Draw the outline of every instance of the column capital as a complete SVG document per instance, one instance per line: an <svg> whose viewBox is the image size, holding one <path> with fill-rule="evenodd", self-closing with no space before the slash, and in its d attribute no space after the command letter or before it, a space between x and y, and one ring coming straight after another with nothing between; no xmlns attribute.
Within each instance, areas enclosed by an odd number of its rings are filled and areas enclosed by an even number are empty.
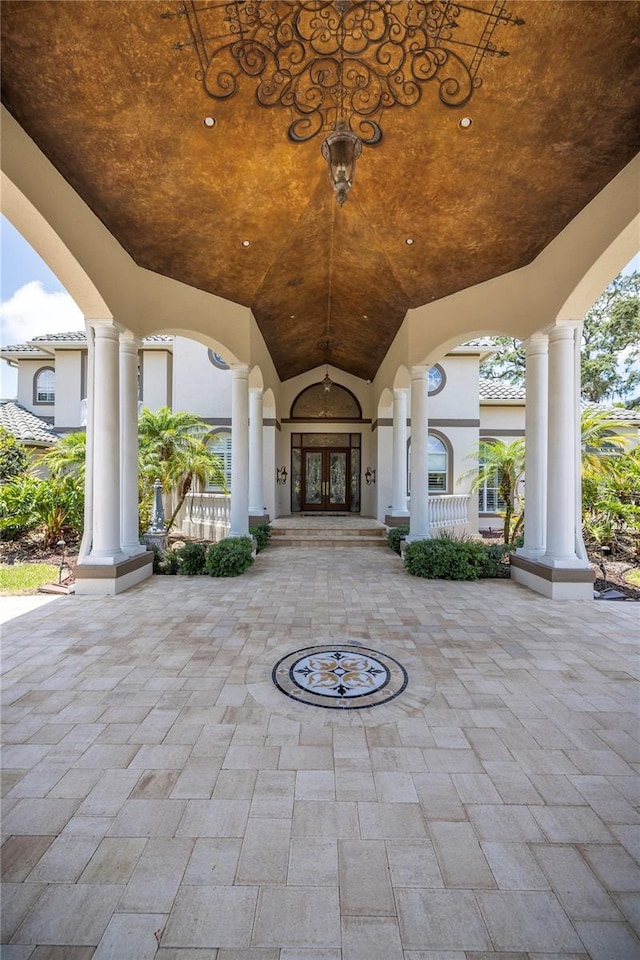
<svg viewBox="0 0 640 960"><path fill-rule="evenodd" d="M408 398L408 393L409 387L394 387L392 391L394 399L403 399Z"/></svg>
<svg viewBox="0 0 640 960"><path fill-rule="evenodd" d="M549 340L557 341L562 340L569 340L574 338L575 331L582 327L583 321L576 318L576 320L558 320L551 324L542 331L548 335Z"/></svg>
<svg viewBox="0 0 640 960"><path fill-rule="evenodd" d="M86 326L92 329L96 338L118 340L120 335L123 331L123 328L111 318L85 318L85 322Z"/></svg>
<svg viewBox="0 0 640 960"><path fill-rule="evenodd" d="M249 392L250 396L257 397L261 397L264 392L264 387L250 387Z"/></svg>
<svg viewBox="0 0 640 960"><path fill-rule="evenodd" d="M248 378L249 372L249 365L246 363L232 363L234 364L229 364L229 368L231 371L234 379L241 379Z"/></svg>
<svg viewBox="0 0 640 960"><path fill-rule="evenodd" d="M538 331L525 340L523 342L526 357L547 354L548 350L548 334L542 331Z"/></svg>
<svg viewBox="0 0 640 960"><path fill-rule="evenodd" d="M425 379L428 375L430 369L430 365L426 364L417 364L410 367L410 374L412 380L416 380Z"/></svg>
<svg viewBox="0 0 640 960"><path fill-rule="evenodd" d="M142 346L142 339L133 334L131 331L125 329L120 332L120 348L135 352L139 351Z"/></svg>

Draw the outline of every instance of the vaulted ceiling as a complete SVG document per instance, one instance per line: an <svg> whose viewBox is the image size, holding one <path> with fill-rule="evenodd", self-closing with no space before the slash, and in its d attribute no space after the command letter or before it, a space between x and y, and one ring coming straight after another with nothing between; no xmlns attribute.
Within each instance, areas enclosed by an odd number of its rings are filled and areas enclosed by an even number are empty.
<svg viewBox="0 0 640 960"><path fill-rule="evenodd" d="M197 77L199 51L208 57L213 47L191 45L193 22L205 41L230 30L242 4L197 1L184 6L191 16L179 15L175 0L2 0L2 100L21 125L139 265L252 308L282 380L297 375L328 358L323 341L331 340L329 362L364 379L372 379L408 310L528 264L640 149L640 69L639 8L636 2L478 2L462 7L449 50L464 55L477 81L471 97L461 106L446 106L439 78L421 85L422 94L415 106L396 105L377 114L384 135L376 146L364 146L349 199L341 208L335 201L320 148L325 131L303 143L292 142L287 133L293 116L288 106L260 106L255 93L259 79L240 73L234 96L212 100ZM332 18L353 17L356 8L394 7L398 17L413 16L419 4L337 0ZM259 0L262 12L287 23L298 8L327 8L326 0L295 4ZM483 23L492 29L491 42L510 56L481 56L465 44L480 42ZM370 67L380 48L372 45L359 58ZM487 15L501 9L518 24L496 21ZM362 90L373 97L378 82L372 72ZM432 5L452 18L453 4Z"/></svg>

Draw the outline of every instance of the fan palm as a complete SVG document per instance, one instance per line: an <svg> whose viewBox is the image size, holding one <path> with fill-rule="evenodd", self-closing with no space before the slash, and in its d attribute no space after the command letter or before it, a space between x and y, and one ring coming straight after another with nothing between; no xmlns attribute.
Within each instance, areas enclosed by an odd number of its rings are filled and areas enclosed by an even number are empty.
<svg viewBox="0 0 640 960"><path fill-rule="evenodd" d="M72 476L84 481L86 458L86 435L83 430L61 435L57 442L42 455L41 460L48 468L53 477Z"/></svg>
<svg viewBox="0 0 640 960"><path fill-rule="evenodd" d="M139 417L139 437L140 475L144 498L150 498L154 480L160 479L165 493L175 492L178 499L166 529L170 530L185 499L195 480L204 485L210 478L224 487L225 483L221 459L207 448L206 441L210 428L208 424L195 414L184 412L172 412L167 406L153 412L145 408Z"/></svg>
<svg viewBox="0 0 640 960"><path fill-rule="evenodd" d="M524 513L519 488L523 477L525 452L524 439L520 438L508 444L502 441L480 441L477 452L478 464L477 471L470 472L474 477L471 487L474 491L480 489L486 484L497 487L499 498L504 504L503 540L506 545L514 542L522 525Z"/></svg>

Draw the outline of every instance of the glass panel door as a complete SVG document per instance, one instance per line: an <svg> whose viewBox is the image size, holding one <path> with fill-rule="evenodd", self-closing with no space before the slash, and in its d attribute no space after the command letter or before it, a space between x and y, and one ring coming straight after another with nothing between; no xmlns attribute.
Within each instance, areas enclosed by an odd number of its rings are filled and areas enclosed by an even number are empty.
<svg viewBox="0 0 640 960"><path fill-rule="evenodd" d="M320 450L316 451L304 451L304 490L303 494L304 508L309 509L321 509L323 498L323 469L324 451Z"/></svg>
<svg viewBox="0 0 640 960"><path fill-rule="evenodd" d="M346 509L348 468L348 451L327 451L328 457L328 509Z"/></svg>

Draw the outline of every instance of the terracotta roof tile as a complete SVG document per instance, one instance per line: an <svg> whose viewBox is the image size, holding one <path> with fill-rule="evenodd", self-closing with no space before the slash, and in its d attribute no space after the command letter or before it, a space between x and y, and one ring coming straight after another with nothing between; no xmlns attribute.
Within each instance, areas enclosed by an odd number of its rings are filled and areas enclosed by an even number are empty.
<svg viewBox="0 0 640 960"><path fill-rule="evenodd" d="M47 423L33 414L20 404L12 400L0 400L0 427L3 427L17 439L24 443L31 443L48 444L55 443L59 437L52 431Z"/></svg>

